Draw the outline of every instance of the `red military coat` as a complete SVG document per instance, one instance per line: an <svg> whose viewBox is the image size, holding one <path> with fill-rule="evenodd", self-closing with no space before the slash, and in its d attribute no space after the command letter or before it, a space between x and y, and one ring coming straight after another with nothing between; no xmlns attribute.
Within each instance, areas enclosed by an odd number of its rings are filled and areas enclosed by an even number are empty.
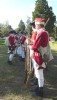
<svg viewBox="0 0 57 100"><path fill-rule="evenodd" d="M35 31L32 33L31 42L30 44L33 44L36 39L37 32Z"/></svg>
<svg viewBox="0 0 57 100"><path fill-rule="evenodd" d="M14 46L13 45L15 46L15 36L12 34L11 33L8 39L9 39L10 46Z"/></svg>
<svg viewBox="0 0 57 100"><path fill-rule="evenodd" d="M26 38L24 35L22 35L21 40L21 44L23 44L25 42Z"/></svg>
<svg viewBox="0 0 57 100"><path fill-rule="evenodd" d="M49 37L47 31L46 31L42 29L41 29L39 30L38 30L37 34L37 38L32 46L32 50L34 50L34 54L33 57L36 62L40 65L43 63L43 60L41 55L39 49L40 46L45 47L47 46L49 39Z"/></svg>

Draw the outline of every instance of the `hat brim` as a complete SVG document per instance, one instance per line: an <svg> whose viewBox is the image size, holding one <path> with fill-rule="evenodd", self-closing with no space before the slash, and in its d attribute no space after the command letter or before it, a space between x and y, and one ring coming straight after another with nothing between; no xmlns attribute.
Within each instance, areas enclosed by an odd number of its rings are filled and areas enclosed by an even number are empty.
<svg viewBox="0 0 57 100"><path fill-rule="evenodd" d="M35 25L40 25L38 24L44 25L46 23L42 22L35 22Z"/></svg>

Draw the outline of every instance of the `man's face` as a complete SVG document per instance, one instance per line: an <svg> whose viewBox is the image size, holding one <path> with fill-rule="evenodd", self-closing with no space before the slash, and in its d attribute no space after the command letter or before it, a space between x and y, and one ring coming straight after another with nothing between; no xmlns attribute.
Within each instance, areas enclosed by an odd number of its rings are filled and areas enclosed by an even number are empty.
<svg viewBox="0 0 57 100"><path fill-rule="evenodd" d="M40 29L40 24L36 24L35 27L37 30Z"/></svg>

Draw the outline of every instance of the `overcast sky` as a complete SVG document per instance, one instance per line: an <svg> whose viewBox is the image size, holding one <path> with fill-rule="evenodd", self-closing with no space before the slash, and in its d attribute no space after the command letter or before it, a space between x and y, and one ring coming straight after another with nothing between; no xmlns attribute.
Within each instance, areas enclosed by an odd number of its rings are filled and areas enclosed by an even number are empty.
<svg viewBox="0 0 57 100"><path fill-rule="evenodd" d="M14 29L18 27L19 21L22 19L25 23L27 19L27 16L31 17L32 16L32 12L34 9L34 5L36 0L0 0L0 23L4 23L9 22L9 23ZM51 6L52 6L54 14L57 16L57 0L47 0L50 7Z"/></svg>

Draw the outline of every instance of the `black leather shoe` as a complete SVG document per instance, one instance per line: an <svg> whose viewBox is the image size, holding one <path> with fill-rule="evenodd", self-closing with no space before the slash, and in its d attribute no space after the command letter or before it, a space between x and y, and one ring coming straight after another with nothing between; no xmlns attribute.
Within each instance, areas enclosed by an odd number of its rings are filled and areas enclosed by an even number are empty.
<svg viewBox="0 0 57 100"><path fill-rule="evenodd" d="M11 65L12 65L12 61L9 61L8 59L8 64Z"/></svg>
<svg viewBox="0 0 57 100"><path fill-rule="evenodd" d="M42 97L43 97L43 87L40 87L39 90L39 96Z"/></svg>
<svg viewBox="0 0 57 100"><path fill-rule="evenodd" d="M37 87L33 90L35 91L32 91L32 96L35 96L33 97L38 96L39 96L39 87Z"/></svg>
<svg viewBox="0 0 57 100"><path fill-rule="evenodd" d="M36 87L34 92L32 92L32 96L36 97L35 96L43 97L43 87Z"/></svg>

